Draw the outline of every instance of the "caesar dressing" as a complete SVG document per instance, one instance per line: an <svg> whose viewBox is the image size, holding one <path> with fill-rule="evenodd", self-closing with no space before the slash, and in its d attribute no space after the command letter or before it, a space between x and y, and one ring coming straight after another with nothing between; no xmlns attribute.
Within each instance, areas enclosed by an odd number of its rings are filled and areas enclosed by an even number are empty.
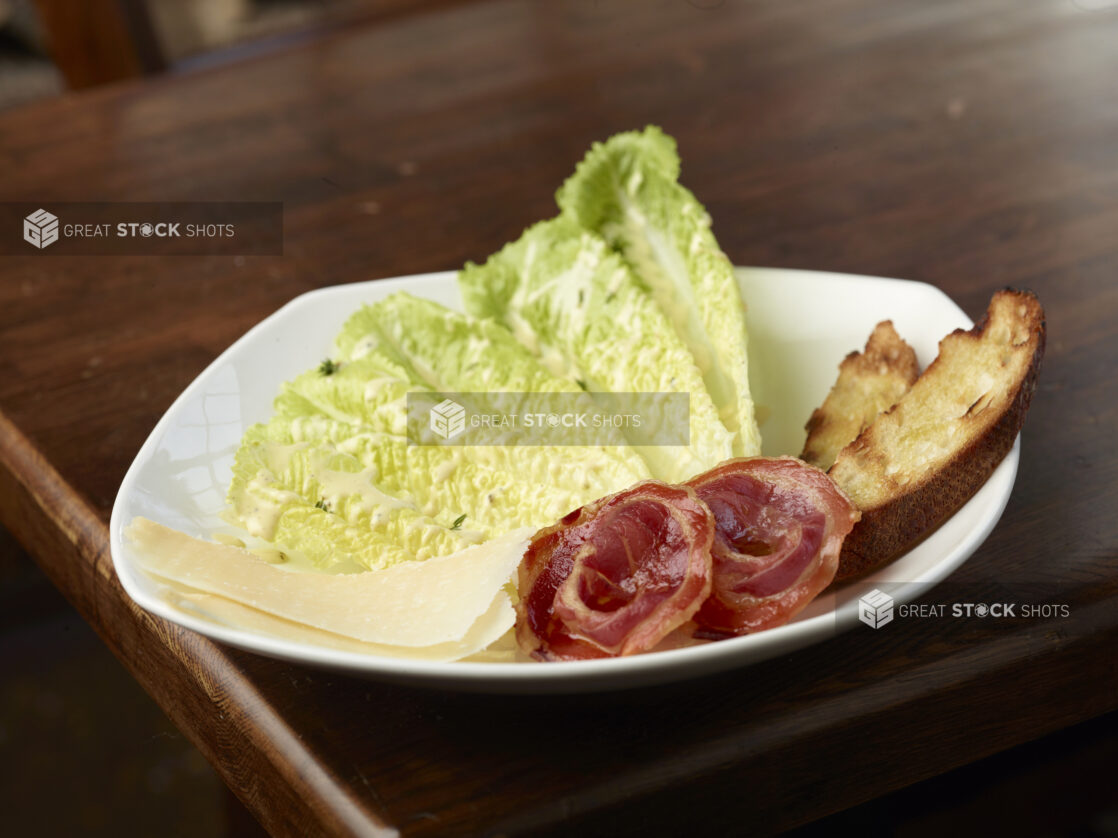
<svg viewBox="0 0 1118 838"><path fill-rule="evenodd" d="M350 502L349 507L357 514L368 514L375 510L414 509L414 504L392 496L378 489L373 482L376 477L375 470L368 469L357 472L339 471L324 467L320 465L312 471L312 477L319 485L322 498L328 506L340 506L343 501L357 499L357 504Z"/></svg>
<svg viewBox="0 0 1118 838"><path fill-rule="evenodd" d="M435 468L432 474L434 480L439 483L445 482L451 477L458 466L458 460L456 456L452 456L444 462L438 464Z"/></svg>
<svg viewBox="0 0 1118 838"><path fill-rule="evenodd" d="M303 499L297 492L275 488L275 478L270 471L261 471L249 481L243 497L244 502L237 505L238 521L253 536L269 540L274 538L281 517L288 506L301 503Z"/></svg>

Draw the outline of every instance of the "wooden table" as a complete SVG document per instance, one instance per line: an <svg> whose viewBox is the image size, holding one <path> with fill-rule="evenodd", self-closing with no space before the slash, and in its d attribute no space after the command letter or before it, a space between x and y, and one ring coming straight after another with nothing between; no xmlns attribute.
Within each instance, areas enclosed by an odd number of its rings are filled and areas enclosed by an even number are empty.
<svg viewBox="0 0 1118 838"><path fill-rule="evenodd" d="M800 824L1118 707L1118 518L1115 514L1118 336L1118 13L1059 0L823 1L788 4L677 0L643 4L482 2L326 35L244 63L64 97L0 115L2 200L283 200L286 209L283 257L52 256L47 251L3 258L0 272L0 517L144 686L214 764L234 791L274 834L739 834ZM239 653L145 615L128 601L110 567L106 521L120 480L143 439L177 393L219 352L255 322L297 294L325 285L455 267L487 254L553 209L552 192L592 140L653 121L679 138L686 182L710 208L721 242L735 263L808 268L917 279L938 285L977 318L993 290L1008 284L1035 289L1048 310L1048 352L1025 430L1018 482L1000 526L950 582L980 601L1032 584L1041 600L1070 604L1069 618L1007 624L971 619L856 631L803 652L726 675L656 689L557 699L459 695L382 685Z"/></svg>

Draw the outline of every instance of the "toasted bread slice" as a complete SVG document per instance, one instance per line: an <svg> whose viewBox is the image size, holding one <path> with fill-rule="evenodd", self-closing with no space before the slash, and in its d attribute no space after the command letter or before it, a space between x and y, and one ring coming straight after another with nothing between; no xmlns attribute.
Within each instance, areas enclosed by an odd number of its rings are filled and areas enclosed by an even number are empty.
<svg viewBox="0 0 1118 838"><path fill-rule="evenodd" d="M829 474L862 511L862 518L845 540L836 579L849 579L870 572L912 548L946 520L974 495L1012 447L1029 405L1045 343L1044 312L1033 293L1006 289L995 294L983 321L971 330L957 330L941 340L939 354L905 395L840 452Z"/></svg>
<svg viewBox="0 0 1118 838"><path fill-rule="evenodd" d="M814 411L806 426L808 435L800 458L824 470L832 466L840 450L850 443L884 411L896 403L911 387L918 377L918 366L915 352L896 332L891 321L887 320L877 324L862 352L852 352L840 363L838 379L822 405Z"/></svg>

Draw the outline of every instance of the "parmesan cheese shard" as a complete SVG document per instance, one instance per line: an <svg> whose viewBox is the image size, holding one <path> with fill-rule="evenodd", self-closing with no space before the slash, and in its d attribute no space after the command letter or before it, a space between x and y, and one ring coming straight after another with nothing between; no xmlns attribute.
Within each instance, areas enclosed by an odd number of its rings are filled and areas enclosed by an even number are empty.
<svg viewBox="0 0 1118 838"><path fill-rule="evenodd" d="M418 659L433 662L449 662L466 658L488 662L504 662L512 660L512 655L501 648L500 641L509 634L504 629L508 625L510 604L504 597L495 598L489 609L475 622L462 640L421 647L406 647L366 642L288 620L214 594L203 593L167 580L162 595L163 599L176 608L211 622L291 642L350 653L396 658Z"/></svg>
<svg viewBox="0 0 1118 838"><path fill-rule="evenodd" d="M513 625L514 614L506 586L517 568L532 531L525 528L450 555L419 562L408 562L374 572L335 575L289 571L268 563L244 549L207 542L141 517L134 519L125 531L139 566L152 575L297 625L364 642L399 648L402 654L415 649L414 657L428 657L432 647L472 640L462 652L463 656L477 651L480 634L495 640ZM202 605L220 608L226 620L258 616L206 599ZM480 621L479 635L470 634Z"/></svg>

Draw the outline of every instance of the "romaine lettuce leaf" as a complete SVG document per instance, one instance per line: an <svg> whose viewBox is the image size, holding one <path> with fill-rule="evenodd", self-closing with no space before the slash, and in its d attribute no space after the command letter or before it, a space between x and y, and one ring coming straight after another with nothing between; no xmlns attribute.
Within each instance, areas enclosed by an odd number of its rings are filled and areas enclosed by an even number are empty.
<svg viewBox="0 0 1118 838"><path fill-rule="evenodd" d="M656 477L673 483L682 481L732 456L732 436L721 422L692 356L652 297L639 284L623 259L613 252L599 236L584 229L567 216L537 224L482 265L468 264L459 274L459 286L468 312L504 325L555 374L573 376L592 392L691 393L690 446L646 445L637 447Z"/></svg>
<svg viewBox="0 0 1118 838"><path fill-rule="evenodd" d="M692 353L724 424L735 435L734 455L744 456L760 454L760 438L749 388L744 307L731 264L714 239L709 215L691 192L677 182L678 162L674 140L652 125L643 131L618 134L604 143L596 143L556 195L560 209L584 227L599 234L623 256L648 288Z"/></svg>
<svg viewBox="0 0 1118 838"><path fill-rule="evenodd" d="M294 447L310 445L333 448L355 459L366 472L374 476L377 489L413 503L424 514L447 528L460 521L462 531L475 531L489 538L523 526L544 526L585 503L628 486L648 475L623 469L610 459L565 458L566 447L492 446L465 447L408 445L407 438L374 432L320 415L287 420L272 419L265 432L272 444Z"/></svg>
<svg viewBox="0 0 1118 838"><path fill-rule="evenodd" d="M519 345L508 330L494 323L476 319L404 292L398 292L378 302L364 306L348 319L336 341L338 352L344 363L376 353L396 364L412 385L440 392L577 392L579 388L576 382L553 375Z"/></svg>
<svg viewBox="0 0 1118 838"><path fill-rule="evenodd" d="M437 392L488 393L500 392L511 394L503 403L513 412L532 407L530 395L517 401L516 394L569 393L571 409L593 410L593 402L576 379L549 369L499 323L452 311L434 302L399 292L360 310L347 321L336 343L342 360L358 360L373 354L388 358L405 372L413 389ZM510 455L524 467L537 463L531 474L553 473L556 458L573 469L585 461L600 469L603 464L611 464L616 472L647 478L649 472L640 454L623 444L624 440L618 431L614 445L602 446L565 445L561 447L522 446Z"/></svg>
<svg viewBox="0 0 1118 838"><path fill-rule="evenodd" d="M336 363L335 371L328 375L315 368L284 384L274 404L276 415L280 417L323 415L385 433L406 434L407 393L415 388L404 370L379 353L370 352L360 359Z"/></svg>
<svg viewBox="0 0 1118 838"><path fill-rule="evenodd" d="M455 552L477 540L443 525L418 510L412 501L390 495L376 485L374 472L364 468L357 459L334 448L307 443L283 444L270 437L268 425L250 427L235 458L228 498L237 519L253 535L303 555L320 568L350 565L375 569L410 560Z"/></svg>
<svg viewBox="0 0 1118 838"><path fill-rule="evenodd" d="M759 443L748 389L743 308L729 263L716 245L705 210L678 182L679 159L671 139L652 127L596 145L558 194L562 216L537 225L482 266L468 265L459 279L470 317L401 292L360 310L345 323L330 363L299 376L282 387L271 422L251 428L237 453L229 496L235 514L250 532L307 557L323 568L378 567L445 554L523 526L545 526L578 506L652 476L678 482L735 454L758 453ZM407 398L414 392L557 394L591 410L596 392L688 392L691 399L690 446L414 445L408 441Z"/></svg>
<svg viewBox="0 0 1118 838"><path fill-rule="evenodd" d="M498 535L522 526L543 526L583 504L650 476L643 459L625 446L428 446L408 444L406 394L438 386L446 391L496 389L568 393L576 400L588 398L573 380L553 377L499 325L481 322L408 295L397 295L354 314L338 339L338 358L328 371L312 370L283 385L272 421L248 431L237 454L229 496L235 515L250 532L309 558L325 568L343 561L373 567L453 552L469 542Z"/></svg>

